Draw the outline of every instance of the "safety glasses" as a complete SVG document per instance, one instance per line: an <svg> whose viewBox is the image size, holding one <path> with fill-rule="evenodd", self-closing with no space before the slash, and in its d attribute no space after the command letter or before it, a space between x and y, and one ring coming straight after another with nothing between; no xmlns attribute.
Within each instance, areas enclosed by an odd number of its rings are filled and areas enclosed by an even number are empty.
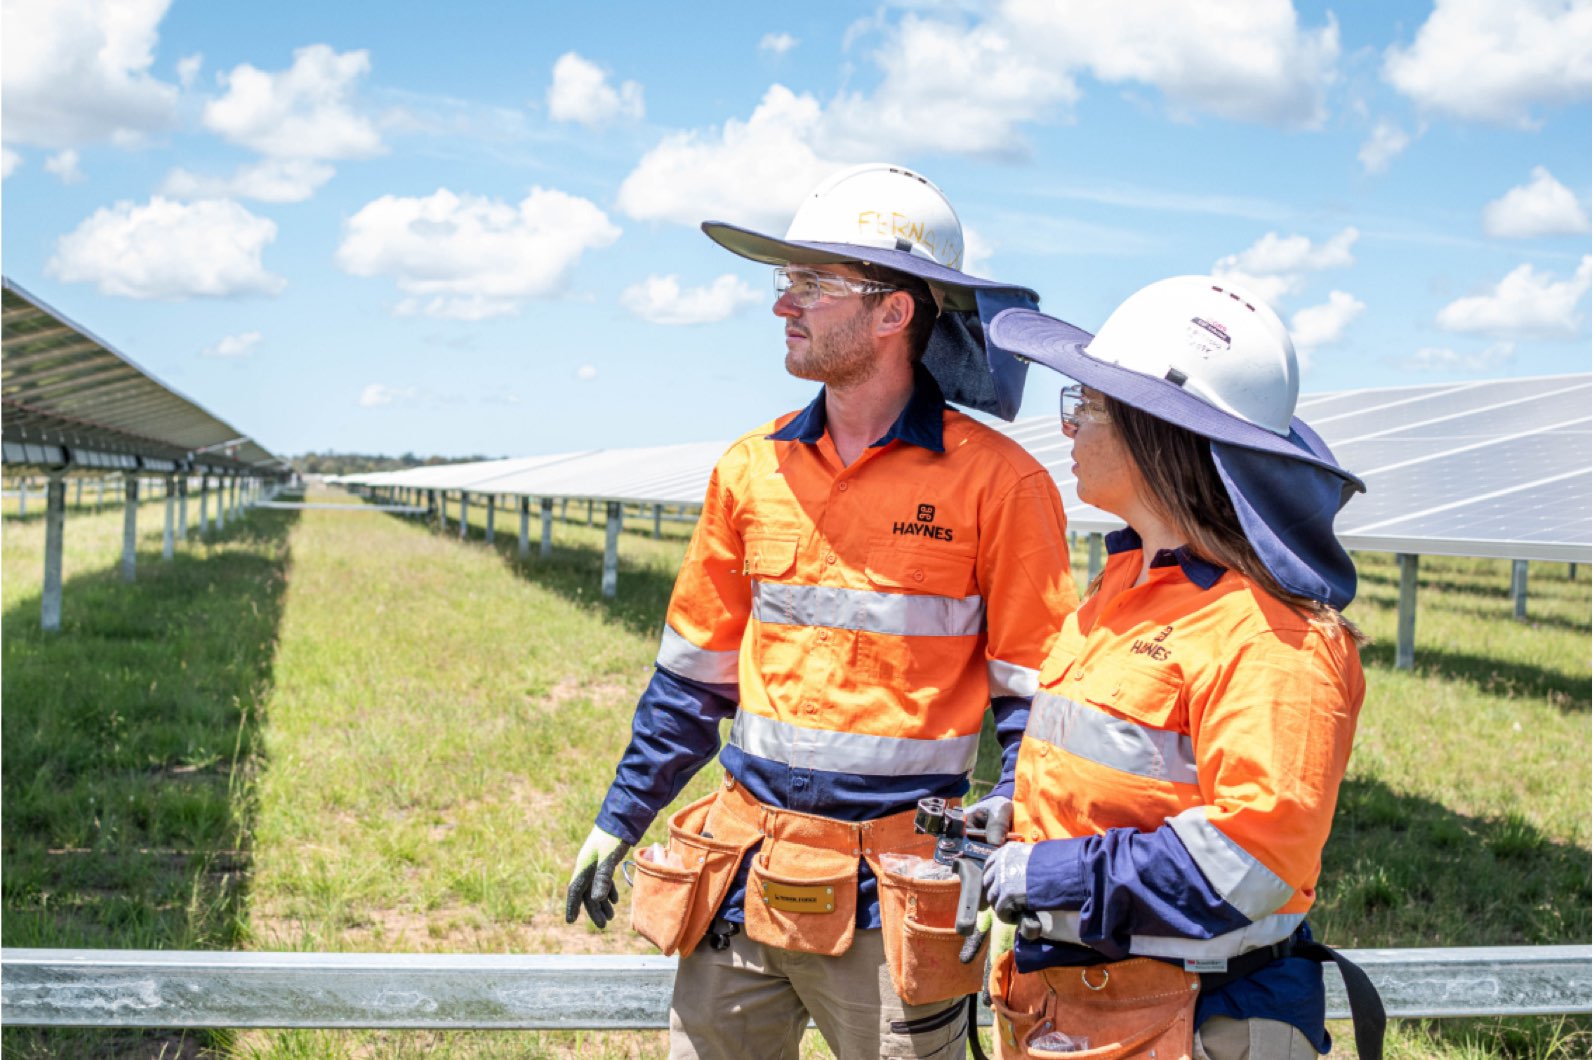
<svg viewBox="0 0 1594 1060"><path fill-rule="evenodd" d="M777 267L774 271L774 286L778 298L789 294L797 308L810 308L827 299L846 297L850 294L862 295L889 293L900 289L874 281L856 280L833 274L787 267Z"/></svg>
<svg viewBox="0 0 1594 1060"><path fill-rule="evenodd" d="M1073 385L1060 389L1060 411L1062 426L1066 429L1077 430L1082 422L1108 423L1109 419L1107 408L1099 398L1086 399L1083 386Z"/></svg>

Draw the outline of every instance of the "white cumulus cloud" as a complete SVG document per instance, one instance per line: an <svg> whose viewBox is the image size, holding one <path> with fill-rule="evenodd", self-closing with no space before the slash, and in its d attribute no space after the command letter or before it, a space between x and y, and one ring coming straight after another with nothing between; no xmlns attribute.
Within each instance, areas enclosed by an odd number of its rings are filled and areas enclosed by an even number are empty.
<svg viewBox="0 0 1594 1060"><path fill-rule="evenodd" d="M1344 268L1354 264L1352 249L1360 234L1354 227L1348 227L1321 243L1314 243L1309 237L1297 234L1284 237L1270 231L1243 252L1221 258L1213 265L1213 273L1246 287L1275 306L1286 296L1299 291L1304 284L1306 273L1333 268Z"/></svg>
<svg viewBox="0 0 1594 1060"><path fill-rule="evenodd" d="M744 305L759 301L764 297L735 275L725 274L705 286L682 290L676 275L651 276L626 288L621 297L622 304L633 314L652 323L669 324L695 324L716 322L727 318Z"/></svg>
<svg viewBox="0 0 1594 1060"><path fill-rule="evenodd" d="M576 373L576 377L581 380L586 381L594 379L598 376L598 371L595 366L588 364L580 367Z"/></svg>
<svg viewBox="0 0 1594 1060"><path fill-rule="evenodd" d="M1591 38L1594 31L1590 0L1435 0L1434 8L1410 47L1393 46L1387 50L1382 74L1389 83L1423 107L1466 119L1531 127L1534 106L1587 102L1591 92Z"/></svg>
<svg viewBox="0 0 1594 1060"><path fill-rule="evenodd" d="M200 350L200 356L208 358L227 359L236 359L250 356L264 335L259 331L249 331L238 334L226 336L217 342Z"/></svg>
<svg viewBox="0 0 1594 1060"><path fill-rule="evenodd" d="M272 221L255 216L234 201L207 200L186 204L156 196L143 206L126 201L100 209L59 240L45 272L64 282L94 282L102 293L142 299L181 299L197 296L222 297L247 294L276 294L287 281L267 271L260 260L264 247L275 239L277 227Z"/></svg>
<svg viewBox="0 0 1594 1060"><path fill-rule="evenodd" d="M0 179L7 178L17 170L23 162L19 153L8 148L0 148Z"/></svg>
<svg viewBox="0 0 1594 1060"><path fill-rule="evenodd" d="M642 85L634 81L625 81L617 89L609 84L608 75L602 68L574 52L566 52L555 62L547 98L550 117L557 121L579 123L593 128L620 117L639 120L644 114Z"/></svg>
<svg viewBox="0 0 1594 1060"><path fill-rule="evenodd" d="M1496 371L1515 358L1515 343L1507 341L1490 344L1479 352L1460 352L1448 347L1421 347L1410 357L1398 363L1410 370L1429 372L1461 372L1478 373Z"/></svg>
<svg viewBox="0 0 1594 1060"><path fill-rule="evenodd" d="M1290 319L1289 330L1298 352L1304 356L1317 348L1342 341L1346 328L1364 312L1365 304L1347 292L1333 290L1326 303L1304 308L1294 313Z"/></svg>
<svg viewBox="0 0 1594 1060"><path fill-rule="evenodd" d="M1485 334L1505 338L1526 336L1569 337L1585 334L1579 306L1590 289L1592 257L1585 256L1573 276L1560 281L1548 273L1541 273L1526 263L1508 274L1488 293L1459 299L1442 308L1435 319L1438 326L1448 331Z"/></svg>
<svg viewBox="0 0 1594 1060"><path fill-rule="evenodd" d="M285 203L306 201L335 174L334 168L326 163L305 159L267 159L260 162L241 166L229 177L214 177L191 173L183 168L172 169L161 185L161 194L184 199L211 198L245 198L268 202Z"/></svg>
<svg viewBox="0 0 1594 1060"><path fill-rule="evenodd" d="M1558 181L1542 166L1533 168L1530 183L1512 188L1504 196L1485 205L1483 216L1484 229L1491 236L1507 238L1525 238L1556 234L1583 234L1590 230L1589 216L1572 191Z"/></svg>
<svg viewBox="0 0 1594 1060"><path fill-rule="evenodd" d="M759 50L769 52L776 55L783 55L795 48L799 43L798 39L789 33L785 32L771 32L765 34L760 40L758 46Z"/></svg>
<svg viewBox="0 0 1594 1060"><path fill-rule="evenodd" d="M1358 151L1358 158L1365 172L1372 174L1386 171L1393 159L1405 151L1411 141L1409 134L1392 122L1382 119L1375 126Z"/></svg>
<svg viewBox="0 0 1594 1060"><path fill-rule="evenodd" d="M380 383L372 383L363 388L358 398L358 406L368 408L388 405L398 401L406 401L415 397L417 392L414 387L404 388L393 387Z"/></svg>
<svg viewBox="0 0 1594 1060"><path fill-rule="evenodd" d="M821 158L811 144L822 114L819 103L810 95L799 96L779 84L770 88L747 121L728 120L720 130L675 132L646 154L621 185L617 199L619 210L638 220L661 220L694 226L708 218L782 231L806 193L843 163Z"/></svg>
<svg viewBox="0 0 1594 1060"><path fill-rule="evenodd" d="M74 184L83 182L85 178L79 167L79 155L75 149L67 148L47 158L44 164L45 170L54 175L65 184Z"/></svg>
<svg viewBox="0 0 1594 1060"><path fill-rule="evenodd" d="M204 107L203 120L205 127L229 140L272 158L339 159L370 157L385 150L374 123L353 108L354 85L371 69L368 55L364 50L339 53L323 43L295 49L293 66L274 74L244 63L219 77L227 92Z"/></svg>
<svg viewBox="0 0 1594 1060"><path fill-rule="evenodd" d="M611 245L621 233L598 207L585 199L535 186L518 205L443 189L425 197L384 196L365 205L347 221L335 261L346 271L359 276L390 275L407 297L397 311L458 319L476 319L516 312L522 300L557 294L584 251Z"/></svg>
<svg viewBox="0 0 1594 1060"><path fill-rule="evenodd" d="M1287 127L1317 127L1325 117L1324 93L1335 77L1339 48L1338 27L1331 14L1320 28L1301 27L1292 0L1250 0L1242 5L1223 0L1137 0L1131 18L1118 0L1006 0L1001 20L1014 42L1053 67L1087 70L1105 83L1143 83L1157 88L1177 115L1200 111L1235 120Z"/></svg>
<svg viewBox="0 0 1594 1060"><path fill-rule="evenodd" d="M179 89L150 75L160 23L170 0L5 0L0 14L5 29L0 45L0 125L6 142L58 148L96 142L133 144L174 125Z"/></svg>
<svg viewBox="0 0 1594 1060"><path fill-rule="evenodd" d="M180 83L184 88L191 88L196 81L203 67L203 55L199 52L180 59L176 65L178 75Z"/></svg>

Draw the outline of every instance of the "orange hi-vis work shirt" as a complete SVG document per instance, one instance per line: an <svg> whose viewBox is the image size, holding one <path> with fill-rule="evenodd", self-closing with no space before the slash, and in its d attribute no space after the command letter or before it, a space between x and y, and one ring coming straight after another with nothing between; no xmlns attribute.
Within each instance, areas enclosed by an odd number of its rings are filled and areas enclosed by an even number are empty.
<svg viewBox="0 0 1594 1060"><path fill-rule="evenodd" d="M1041 913L1045 939L1087 945L1116 958L1127 954L1218 961L1290 937L1313 903L1320 865L1365 689L1356 643L1344 629L1324 631L1241 576L1179 551L1160 553L1144 584L1134 585L1144 557L1132 530L1108 536L1110 554L1099 590L1068 618L1042 669L1019 756L1015 790L1015 832L1022 841L1071 840L1037 846L1028 864L1028 904ZM1020 942L1020 965L1042 961L1044 944Z"/></svg>
<svg viewBox="0 0 1594 1060"><path fill-rule="evenodd" d="M915 398L933 429L918 443L897 436L843 466L828 435L790 436L796 414L786 415L734 442L714 471L698 527L674 589L657 666L702 684L734 685L740 698L722 764L765 803L850 820L869 819L911 807L923 796L962 794L975 761L983 716L995 697L1030 697L1048 645L1077 600L1068 568L1064 517L1055 483L1020 445L945 405L926 375Z"/></svg>

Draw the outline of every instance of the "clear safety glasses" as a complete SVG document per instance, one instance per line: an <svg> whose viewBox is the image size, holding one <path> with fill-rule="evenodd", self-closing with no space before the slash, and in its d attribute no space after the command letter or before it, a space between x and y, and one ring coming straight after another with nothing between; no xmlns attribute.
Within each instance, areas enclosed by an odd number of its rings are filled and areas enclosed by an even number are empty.
<svg viewBox="0 0 1594 1060"><path fill-rule="evenodd" d="M1077 430L1082 422L1109 423L1109 416L1105 403L1098 398L1087 399L1082 386L1074 385L1060 389L1060 407L1061 421L1064 428Z"/></svg>
<svg viewBox="0 0 1594 1060"><path fill-rule="evenodd" d="M777 267L774 271L774 287L778 298L788 294L797 308L811 308L826 299L846 297L850 294L864 295L889 293L900 289L874 281L856 280L833 274L787 267Z"/></svg>

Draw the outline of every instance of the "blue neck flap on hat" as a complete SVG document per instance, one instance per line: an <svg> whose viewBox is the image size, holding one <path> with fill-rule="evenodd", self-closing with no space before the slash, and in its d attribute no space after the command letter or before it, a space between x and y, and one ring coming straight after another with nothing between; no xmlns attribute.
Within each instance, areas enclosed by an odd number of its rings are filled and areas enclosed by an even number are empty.
<svg viewBox="0 0 1594 1060"><path fill-rule="evenodd" d="M1280 455L1212 441L1211 449L1216 467L1233 504L1243 530L1265 567L1285 589L1343 610L1354 598L1358 581L1355 566L1333 532L1333 518L1360 486L1359 481L1311 463Z"/></svg>
<svg viewBox="0 0 1594 1060"><path fill-rule="evenodd" d="M945 309L935 323L923 361L949 402L994 415L1011 422L1019 412L1028 364L984 340L986 327L996 314L1008 308L1036 308L1038 302L1028 290L999 289L974 289L978 311Z"/></svg>

